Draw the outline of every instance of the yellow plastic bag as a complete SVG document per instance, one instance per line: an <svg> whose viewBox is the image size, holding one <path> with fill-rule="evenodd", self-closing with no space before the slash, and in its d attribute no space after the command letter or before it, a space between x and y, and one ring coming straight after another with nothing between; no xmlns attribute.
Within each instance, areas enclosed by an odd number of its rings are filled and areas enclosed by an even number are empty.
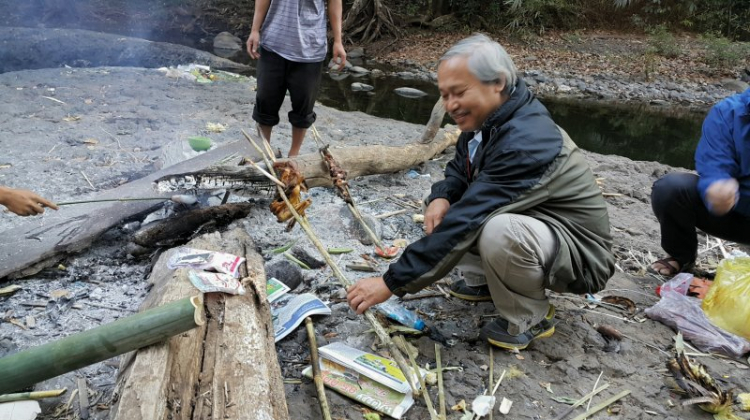
<svg viewBox="0 0 750 420"><path fill-rule="evenodd" d="M702 303L702 308L709 319L713 324L727 331L750 340L750 258L742 257L743 258L725 259L719 264L714 282Z"/></svg>

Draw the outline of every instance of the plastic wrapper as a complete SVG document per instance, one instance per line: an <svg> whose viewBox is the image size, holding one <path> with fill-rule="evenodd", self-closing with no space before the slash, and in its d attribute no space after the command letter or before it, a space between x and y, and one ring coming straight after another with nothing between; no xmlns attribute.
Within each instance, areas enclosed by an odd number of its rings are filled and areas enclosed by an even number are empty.
<svg viewBox="0 0 750 420"><path fill-rule="evenodd" d="M200 272L189 270L188 277L193 285L202 292L206 293L215 292L219 292L237 295L244 295L246 291L237 278L229 274L222 273Z"/></svg>
<svg viewBox="0 0 750 420"><path fill-rule="evenodd" d="M655 305L645 310L647 316L681 332L685 338L691 342L703 352L716 352L739 358L750 351L750 342L743 338L725 331L711 323L701 307L701 300L686 296L672 289L666 290L662 288L660 301Z"/></svg>
<svg viewBox="0 0 750 420"><path fill-rule="evenodd" d="M246 259L227 253L210 251L185 247L178 249L168 262L168 269L174 269L180 267L187 267L199 270L228 274L236 278L239 277L239 267Z"/></svg>
<svg viewBox="0 0 750 420"><path fill-rule="evenodd" d="M740 336L746 339L750 339L750 258L742 257L738 258L726 259L719 264L713 286L709 290L703 302L702 307L708 318L713 324L727 331Z"/></svg>

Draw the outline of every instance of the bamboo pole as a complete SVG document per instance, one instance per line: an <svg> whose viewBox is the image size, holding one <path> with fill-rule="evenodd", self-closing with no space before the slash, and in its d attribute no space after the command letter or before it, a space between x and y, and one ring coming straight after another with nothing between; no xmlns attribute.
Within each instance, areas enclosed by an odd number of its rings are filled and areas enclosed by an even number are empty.
<svg viewBox="0 0 750 420"><path fill-rule="evenodd" d="M47 398L52 398L59 397L67 391L67 388L62 388L64 389L41 391L36 391L19 393L0 395L0 403L12 402L16 401L29 400L37 400Z"/></svg>
<svg viewBox="0 0 750 420"><path fill-rule="evenodd" d="M330 410L328 404L323 379L321 375L317 344L315 334L313 323L310 317L306 317L305 321L310 344L311 366L312 364L313 377L319 399L319 403L324 420L331 420Z"/></svg>
<svg viewBox="0 0 750 420"><path fill-rule="evenodd" d="M305 218L299 215L299 214L289 200L283 189L277 186L277 190L295 219L305 232L310 240L317 248L334 274L345 289L347 289L354 284L345 275L327 251L327 249L320 241ZM398 366L401 369L415 396L419 396L420 392L414 383L412 376L408 374L409 370L405 358L393 341L388 333L379 322L370 309L364 312L365 319L370 323L381 342L386 345ZM270 162L261 149L249 135L244 130L240 130L246 138L256 149L260 153L268 167L272 167Z"/></svg>
<svg viewBox="0 0 750 420"><path fill-rule="evenodd" d="M114 322L49 343L10 355L0 359L0 394L28 387L44 380L111 358L130 351L156 343L205 323L202 294L180 300L120 319Z"/></svg>
<svg viewBox="0 0 750 420"><path fill-rule="evenodd" d="M423 377L420 372L419 366L416 361L414 355L408 351L406 341L403 336L399 336L395 338L402 342L402 347L405 348L414 372L417 376L423 392L422 394L427 408L430 415L431 420L439 420L440 418L435 410L430 397ZM406 377L411 376L406 372L404 372Z"/></svg>

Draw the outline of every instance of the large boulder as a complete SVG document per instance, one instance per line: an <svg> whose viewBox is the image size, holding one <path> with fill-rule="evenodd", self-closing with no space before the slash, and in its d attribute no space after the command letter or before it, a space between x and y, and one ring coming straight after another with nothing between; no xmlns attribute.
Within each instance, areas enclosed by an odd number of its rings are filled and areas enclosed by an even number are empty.
<svg viewBox="0 0 750 420"><path fill-rule="evenodd" d="M221 57L230 57L243 50L243 43L240 38L228 32L220 32L214 39L213 43L214 53Z"/></svg>

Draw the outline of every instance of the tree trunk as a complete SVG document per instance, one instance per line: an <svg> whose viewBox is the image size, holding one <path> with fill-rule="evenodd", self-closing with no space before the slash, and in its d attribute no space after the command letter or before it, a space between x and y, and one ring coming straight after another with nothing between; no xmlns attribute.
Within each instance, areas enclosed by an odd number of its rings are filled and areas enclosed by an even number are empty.
<svg viewBox="0 0 750 420"><path fill-rule="evenodd" d="M460 131L452 128L442 130L434 141L427 143L420 143L428 138L433 124L429 123L425 133L417 142L404 146L384 146L380 145L348 147L329 150L341 168L347 171L347 178L352 179L359 176L393 173L418 165L432 158L456 143ZM224 188L247 189L255 189L268 188L271 184L267 181L258 181L261 177L260 173L251 166L224 166L202 171L170 175L156 181L158 189L166 191L175 191L192 188L203 189L220 189ZM328 169L318 153L300 155L293 159L303 176L308 187L332 187L333 185ZM435 119L442 119L443 108L436 104L434 112Z"/></svg>
<svg viewBox="0 0 750 420"><path fill-rule="evenodd" d="M116 392L119 397L112 407L110 418L117 420L153 420L180 419L188 420L217 419L289 419L280 369L276 355L270 309L266 299L265 277L262 258L254 251L254 245L244 229L238 227L223 234L215 233L202 236L190 242L189 246L201 249L223 251L248 258L242 273L246 295L234 296L217 293L205 294L207 324L171 339L165 343L140 350L123 359ZM141 308L146 308L172 301L195 292L187 276L188 269L169 270L166 263L176 250L172 249L159 258L149 279L154 286Z"/></svg>
<svg viewBox="0 0 750 420"><path fill-rule="evenodd" d="M397 37L401 35L401 30L394 24L390 9L384 4L382 0L355 0L354 3L347 13L343 23L343 32L350 38L357 38L365 43L369 43L382 36L388 34Z"/></svg>

